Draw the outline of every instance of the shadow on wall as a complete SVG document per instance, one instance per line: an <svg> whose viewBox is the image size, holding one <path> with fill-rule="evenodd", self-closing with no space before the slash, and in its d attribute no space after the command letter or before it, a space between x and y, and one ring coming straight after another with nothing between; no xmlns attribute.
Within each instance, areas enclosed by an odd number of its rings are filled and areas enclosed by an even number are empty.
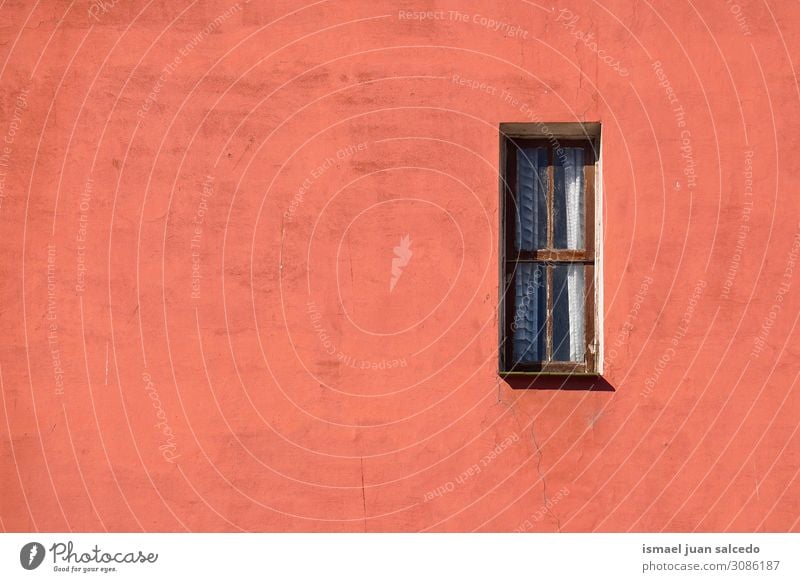
<svg viewBox="0 0 800 582"><path fill-rule="evenodd" d="M563 390L601 391L606 392L615 392L615 388L601 376L575 375L558 376L552 375L508 375L503 378L506 383L513 389Z"/></svg>

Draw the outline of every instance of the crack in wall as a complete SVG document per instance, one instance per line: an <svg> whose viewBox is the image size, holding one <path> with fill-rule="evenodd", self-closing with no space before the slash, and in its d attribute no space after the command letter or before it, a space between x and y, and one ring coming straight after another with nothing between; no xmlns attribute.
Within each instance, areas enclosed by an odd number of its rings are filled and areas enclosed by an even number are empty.
<svg viewBox="0 0 800 582"><path fill-rule="evenodd" d="M361 470L361 481L362 497L362 501L364 520L364 532L367 533L367 513L366 506L365 493L364 470L363 457L360 458Z"/></svg>
<svg viewBox="0 0 800 582"><path fill-rule="evenodd" d="M530 430L532 441L538 457L536 469L543 486L543 505L549 514L555 519L557 531L561 532L561 526L560 519L557 514L548 507L549 499L547 493L547 482L545 476L546 474L542 472L541 467L543 459L543 453L535 433L535 426L534 419L531 417L531 426Z"/></svg>
<svg viewBox="0 0 800 582"><path fill-rule="evenodd" d="M532 443L538 457L536 465L536 470L543 487L543 506L548 514L551 514L555 521L557 531L561 532L561 522L559 516L548 506L549 500L547 493L547 486L546 473L543 473L541 467L543 460L543 452L534 431L535 427L535 422L534 418L529 416L530 420L530 431ZM514 419L516 422L520 431L524 433L523 426L517 415L517 408L511 403L503 401L500 397L500 384L498 379L498 404L504 406L510 410Z"/></svg>

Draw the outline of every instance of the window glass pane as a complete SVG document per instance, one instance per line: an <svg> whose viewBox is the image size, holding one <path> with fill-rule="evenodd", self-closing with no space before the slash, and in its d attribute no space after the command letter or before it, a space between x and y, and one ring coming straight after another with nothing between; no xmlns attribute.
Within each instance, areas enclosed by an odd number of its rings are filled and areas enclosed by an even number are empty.
<svg viewBox="0 0 800 582"><path fill-rule="evenodd" d="M563 148L554 150L554 232L553 237L554 247L558 249L585 249L584 182L584 148Z"/></svg>
<svg viewBox="0 0 800 582"><path fill-rule="evenodd" d="M553 361L562 361L583 362L585 357L585 319L584 266L579 263L569 265L554 265L553 270Z"/></svg>
<svg viewBox="0 0 800 582"><path fill-rule="evenodd" d="M511 328L513 335L513 365L541 361L546 359L545 345L546 335L546 268L543 264L535 263L517 263L515 277L515 308Z"/></svg>
<svg viewBox="0 0 800 582"><path fill-rule="evenodd" d="M547 248L547 195L548 187L547 148L517 148L517 195L515 247L517 251L531 251Z"/></svg>

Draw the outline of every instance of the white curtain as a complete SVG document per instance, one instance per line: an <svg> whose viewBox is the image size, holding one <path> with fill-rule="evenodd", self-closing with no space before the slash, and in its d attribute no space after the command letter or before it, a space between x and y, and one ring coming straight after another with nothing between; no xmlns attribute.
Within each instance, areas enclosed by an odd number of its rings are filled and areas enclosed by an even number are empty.
<svg viewBox="0 0 800 582"><path fill-rule="evenodd" d="M584 247L583 224L583 150L578 148L564 148L567 157L564 166L566 213L567 249L579 249ZM569 325L570 361L583 361L585 356L584 277L584 265L569 265L567 277L567 285L569 312Z"/></svg>

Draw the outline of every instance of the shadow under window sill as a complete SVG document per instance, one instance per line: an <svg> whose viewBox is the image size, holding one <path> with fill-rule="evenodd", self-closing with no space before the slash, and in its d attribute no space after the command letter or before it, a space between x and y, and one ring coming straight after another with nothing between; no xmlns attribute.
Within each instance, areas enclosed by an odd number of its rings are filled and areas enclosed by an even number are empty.
<svg viewBox="0 0 800 582"><path fill-rule="evenodd" d="M499 372L499 376L513 389L564 390L598 391L609 392L614 392L615 388L600 375L596 373L572 373L550 372Z"/></svg>

